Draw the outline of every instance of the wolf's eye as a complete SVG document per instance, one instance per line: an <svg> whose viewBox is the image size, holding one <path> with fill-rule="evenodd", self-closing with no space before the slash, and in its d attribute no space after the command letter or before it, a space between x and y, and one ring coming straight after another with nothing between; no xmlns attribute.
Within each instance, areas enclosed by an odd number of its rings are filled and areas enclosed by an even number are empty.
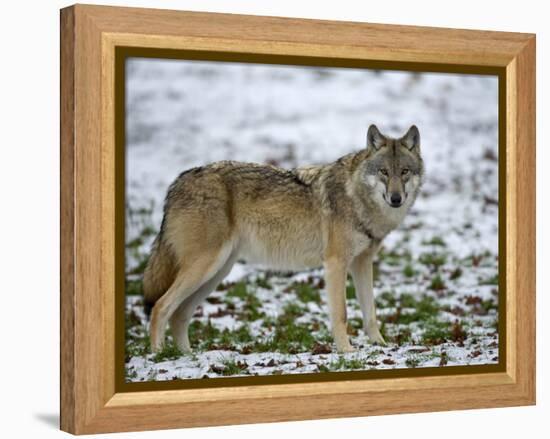
<svg viewBox="0 0 550 439"><path fill-rule="evenodd" d="M410 169L404 168L401 173L403 176L408 175L410 171L408 170Z"/></svg>
<svg viewBox="0 0 550 439"><path fill-rule="evenodd" d="M384 168L380 168L382 169L379 169L379 171L382 175L387 176L388 176L388 170Z"/></svg>

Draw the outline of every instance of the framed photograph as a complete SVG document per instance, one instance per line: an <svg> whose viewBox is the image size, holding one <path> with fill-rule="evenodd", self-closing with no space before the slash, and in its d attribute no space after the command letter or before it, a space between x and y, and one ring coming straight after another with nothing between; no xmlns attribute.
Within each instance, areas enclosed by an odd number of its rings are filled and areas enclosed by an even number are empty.
<svg viewBox="0 0 550 439"><path fill-rule="evenodd" d="M78 434L535 404L535 35L526 34L80 5L61 10L61 429Z"/></svg>

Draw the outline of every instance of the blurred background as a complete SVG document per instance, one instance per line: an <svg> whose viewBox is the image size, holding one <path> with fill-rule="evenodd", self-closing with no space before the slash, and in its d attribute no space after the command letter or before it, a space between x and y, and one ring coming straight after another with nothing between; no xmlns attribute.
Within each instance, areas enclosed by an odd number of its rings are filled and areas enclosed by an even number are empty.
<svg viewBox="0 0 550 439"><path fill-rule="evenodd" d="M126 207L127 335L128 339L127 372L128 380L165 379L225 375L310 372L315 371L495 363L498 359L498 85L497 77L456 74L440 74L130 58L126 66ZM200 354L192 358L172 350L157 358L147 352L148 339L140 303L141 277L153 239L160 226L164 196L169 185L184 169L225 159L266 163L286 167L329 162L364 147L367 128L373 122L386 134L399 137L414 123L420 128L422 153L426 168L426 179L421 194L402 227L388 236L378 259L375 284L380 317L387 340L399 350L390 358L386 349L369 346L363 335L352 284L348 289L352 332L363 352L351 358L334 355L328 334L322 273L318 270L284 276L239 262L220 289L198 310L192 340ZM315 336L310 340L286 338L281 315ZM308 356L288 362L288 354ZM293 302L302 304L292 312L287 309ZM258 338L272 343L258 345ZM264 356L249 358L263 350ZM220 351L226 355L218 362Z"/></svg>

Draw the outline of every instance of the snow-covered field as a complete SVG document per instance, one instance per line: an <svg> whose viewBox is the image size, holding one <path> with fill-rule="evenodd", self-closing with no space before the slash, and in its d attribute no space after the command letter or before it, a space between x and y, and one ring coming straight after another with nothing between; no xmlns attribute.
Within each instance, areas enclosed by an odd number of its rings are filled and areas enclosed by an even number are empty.
<svg viewBox="0 0 550 439"><path fill-rule="evenodd" d="M127 381L162 380L209 377L498 363L498 86L496 77L354 70L132 59L127 63L127 307L126 326L127 342L126 371ZM158 355L151 355L140 293L141 275L149 249L162 218L162 204L167 187L180 172L193 166L224 159L270 163L286 167L327 162L364 146L367 126L375 122L384 134L401 135L413 123L420 128L427 179L420 196L401 228L387 236L377 261L375 283L379 319L388 347L370 345L361 329L361 316L351 282L348 288L349 334L358 351L343 355L335 353L329 330L322 270L297 273L274 273L239 262L218 290L197 310L190 334L194 354L182 355L171 343Z"/></svg>

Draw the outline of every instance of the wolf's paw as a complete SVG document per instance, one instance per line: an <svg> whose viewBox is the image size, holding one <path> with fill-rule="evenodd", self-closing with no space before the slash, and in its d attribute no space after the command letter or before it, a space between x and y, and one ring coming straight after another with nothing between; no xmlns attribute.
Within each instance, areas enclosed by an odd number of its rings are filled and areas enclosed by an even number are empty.
<svg viewBox="0 0 550 439"><path fill-rule="evenodd" d="M338 346L337 344L337 351L340 353L351 353L356 351L356 350L349 342L346 344Z"/></svg>
<svg viewBox="0 0 550 439"><path fill-rule="evenodd" d="M386 343L377 326L375 326L365 329L365 331L369 338L372 343L376 343L382 346L387 346L387 343Z"/></svg>
<svg viewBox="0 0 550 439"><path fill-rule="evenodd" d="M156 354L157 354L163 350L163 344L160 342L152 342L151 345L151 353Z"/></svg>
<svg viewBox="0 0 550 439"><path fill-rule="evenodd" d="M188 337L177 337L176 335L175 339L176 345L181 353L185 354L189 354L193 352L192 351Z"/></svg>
<svg viewBox="0 0 550 439"><path fill-rule="evenodd" d="M187 355L188 355L192 354L192 350L190 346L187 344L181 344L183 345L178 344L178 348L182 354Z"/></svg>

